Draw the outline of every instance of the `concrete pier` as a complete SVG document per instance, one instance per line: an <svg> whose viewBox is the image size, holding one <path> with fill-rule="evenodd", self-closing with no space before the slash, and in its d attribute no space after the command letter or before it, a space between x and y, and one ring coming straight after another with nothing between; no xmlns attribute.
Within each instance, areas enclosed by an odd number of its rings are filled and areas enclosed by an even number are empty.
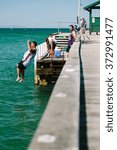
<svg viewBox="0 0 117 150"><path fill-rule="evenodd" d="M79 42L75 42L71 48L69 57L64 66L55 86L44 114L38 127L31 143L29 146L28 150L99 150L100 146L99 131L100 126L99 115L100 108L99 107L99 101L100 97L99 93L100 89L99 84L99 69L99 43L100 45L99 39L99 35L91 35L90 40L85 43L81 44Z"/></svg>
<svg viewBox="0 0 117 150"><path fill-rule="evenodd" d="M79 138L80 150L99 150L100 148L100 116L99 118L100 114L100 46L100 36L98 35L93 35L93 33L90 37L91 40L81 45L81 50L79 51L80 67L80 130L79 134L80 134Z"/></svg>

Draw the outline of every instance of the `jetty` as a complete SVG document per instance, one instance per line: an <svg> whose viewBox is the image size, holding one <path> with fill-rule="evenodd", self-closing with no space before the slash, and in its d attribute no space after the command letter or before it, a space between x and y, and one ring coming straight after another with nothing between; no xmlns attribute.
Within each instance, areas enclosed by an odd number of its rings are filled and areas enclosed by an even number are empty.
<svg viewBox="0 0 117 150"><path fill-rule="evenodd" d="M56 57L52 58L51 57L47 57L47 47L46 43L43 43L37 47L37 52L34 62L34 80L35 84L41 84L43 80L44 81L48 83L53 82L55 82L57 80L66 61L65 58L65 53L68 43L69 33L62 33L55 35L55 38L57 42L55 43L57 43L57 47L61 49L61 55L60 57Z"/></svg>
<svg viewBox="0 0 117 150"><path fill-rule="evenodd" d="M93 34L89 36L91 40L87 40L83 43L80 41L75 41L70 51L69 57L61 69L61 71L54 88L45 111L35 133L35 134L27 150L99 150L100 148L100 103L100 61L100 47L99 49L100 41L100 35ZM38 72L35 78L35 82L38 81ZM38 56L34 59L37 60ZM34 65L36 66L38 62Z"/></svg>

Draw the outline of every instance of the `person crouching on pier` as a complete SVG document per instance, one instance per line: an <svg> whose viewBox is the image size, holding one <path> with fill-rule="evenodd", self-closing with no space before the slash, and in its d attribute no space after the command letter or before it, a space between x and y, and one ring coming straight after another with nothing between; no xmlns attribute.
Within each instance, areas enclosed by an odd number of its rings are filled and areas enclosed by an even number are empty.
<svg viewBox="0 0 117 150"><path fill-rule="evenodd" d="M47 57L50 57L52 53L51 50L51 46L49 42L49 39L47 37L45 40L47 47L47 53L48 53Z"/></svg>
<svg viewBox="0 0 117 150"><path fill-rule="evenodd" d="M28 44L28 49L25 53L22 59L17 65L17 77L16 81L22 82L24 80L24 76L25 70L30 64L32 59L33 59L36 54L36 50L37 42L33 41L34 42L30 42L28 39L27 46Z"/></svg>
<svg viewBox="0 0 117 150"><path fill-rule="evenodd" d="M45 39L47 45L48 55L49 57L54 58L54 50L56 46L56 42L53 35L51 33L47 39L46 37L46 41Z"/></svg>
<svg viewBox="0 0 117 150"><path fill-rule="evenodd" d="M73 25L68 26L70 27L70 29L69 27L71 34L69 35L68 46L66 50L66 58L68 58L70 49L72 45L76 39L77 35L76 33Z"/></svg>

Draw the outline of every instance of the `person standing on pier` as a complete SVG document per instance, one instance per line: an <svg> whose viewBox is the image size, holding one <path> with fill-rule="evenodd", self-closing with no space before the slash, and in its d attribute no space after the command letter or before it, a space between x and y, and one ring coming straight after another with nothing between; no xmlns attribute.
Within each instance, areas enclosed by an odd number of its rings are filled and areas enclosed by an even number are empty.
<svg viewBox="0 0 117 150"><path fill-rule="evenodd" d="M24 79L24 73L26 68L30 65L32 59L32 57L33 59L36 54L36 50L37 42L33 41L34 42L30 42L28 39L27 46L28 44L28 49L25 53L22 59L17 65L17 77L16 81L22 82ZM23 78L20 77L21 75L22 77Z"/></svg>
<svg viewBox="0 0 117 150"><path fill-rule="evenodd" d="M68 58L70 49L72 45L76 39L77 35L73 25L70 25L70 29L69 27L71 34L69 35L68 46L66 50L66 58Z"/></svg>
<svg viewBox="0 0 117 150"><path fill-rule="evenodd" d="M87 24L85 19L83 17L80 22L80 27L81 25L80 32L80 38L82 42L82 44L83 42L84 44L86 37L89 41L90 39L86 33L86 28Z"/></svg>

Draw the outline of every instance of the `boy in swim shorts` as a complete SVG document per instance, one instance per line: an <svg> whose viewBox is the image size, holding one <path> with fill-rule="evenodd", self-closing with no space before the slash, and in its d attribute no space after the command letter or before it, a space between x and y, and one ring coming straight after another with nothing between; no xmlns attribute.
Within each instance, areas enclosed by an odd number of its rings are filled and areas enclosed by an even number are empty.
<svg viewBox="0 0 117 150"><path fill-rule="evenodd" d="M34 42L30 42L28 39L27 46L28 44L28 49L25 53L22 59L17 65L17 77L16 81L17 81L21 82L24 81L24 77L25 69L30 65L31 61L34 57L36 54L36 50L37 42L33 41Z"/></svg>

